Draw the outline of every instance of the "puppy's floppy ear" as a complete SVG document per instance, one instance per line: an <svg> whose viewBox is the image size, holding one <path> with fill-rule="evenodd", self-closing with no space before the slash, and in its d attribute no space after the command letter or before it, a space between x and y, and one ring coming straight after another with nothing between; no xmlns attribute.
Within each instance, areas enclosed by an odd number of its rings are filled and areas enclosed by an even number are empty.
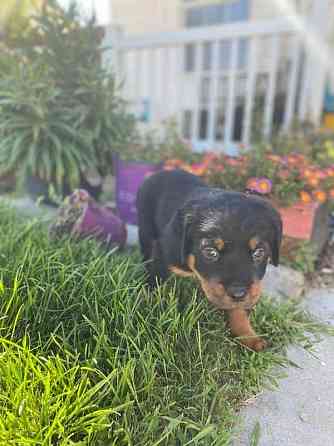
<svg viewBox="0 0 334 446"><path fill-rule="evenodd" d="M271 210L270 208L270 218L272 222L273 234L273 236L271 242L271 261L274 266L278 266L279 264L279 256L282 237L283 226L281 217L279 213L276 209L272 208Z"/></svg>
<svg viewBox="0 0 334 446"><path fill-rule="evenodd" d="M168 260L170 264L178 264L187 267L186 261L187 257L190 253L192 240L190 234L191 225L196 211L196 204L192 202L188 202L183 208L178 209L170 222L166 231L166 237L164 237L164 242L165 250L168 254Z"/></svg>
<svg viewBox="0 0 334 446"><path fill-rule="evenodd" d="M189 253L190 245L189 231L192 219L191 214L184 209L179 209L176 213L175 217L173 218L172 225L172 229L176 237L175 242L177 244L176 248L178 255L178 259L181 265L186 265L186 258Z"/></svg>

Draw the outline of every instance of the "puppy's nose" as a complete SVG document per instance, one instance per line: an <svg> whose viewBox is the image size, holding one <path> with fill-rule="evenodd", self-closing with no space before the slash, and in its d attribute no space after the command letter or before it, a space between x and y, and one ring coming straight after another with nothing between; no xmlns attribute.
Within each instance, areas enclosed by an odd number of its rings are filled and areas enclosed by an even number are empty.
<svg viewBox="0 0 334 446"><path fill-rule="evenodd" d="M237 300L241 300L242 299L246 296L247 292L247 287L241 286L232 286L227 289L229 295L233 298Z"/></svg>

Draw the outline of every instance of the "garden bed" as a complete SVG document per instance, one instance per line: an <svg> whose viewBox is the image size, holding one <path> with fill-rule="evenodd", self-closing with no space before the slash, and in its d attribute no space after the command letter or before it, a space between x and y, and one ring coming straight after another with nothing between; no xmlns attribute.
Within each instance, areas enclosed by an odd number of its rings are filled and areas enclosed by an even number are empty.
<svg viewBox="0 0 334 446"><path fill-rule="evenodd" d="M163 155L168 159L160 159L160 163L149 163L146 145L135 147L131 157L141 161L126 160L122 162L123 172L120 168L115 169L117 189L116 205L126 223L136 224L136 193L145 176L162 168L167 170L182 169L199 176L210 186L216 187L259 195L268 200L279 210L283 221L283 244L282 249L283 257L287 257L289 261L304 250L304 245L308 245L308 250L312 249L315 257L321 254L328 239L329 233L328 223L329 211L334 202L334 164L327 160L325 167L312 158L302 153L291 153L287 155L277 155L269 148L262 146L239 157L232 157L221 154L208 152L203 154L193 153L174 136L168 142L166 146L155 145L156 149L150 147L151 158L156 159ZM174 155L179 154L179 158L172 158L173 152L166 150L172 146L176 147ZM137 169L133 175L128 174L129 169ZM144 168L144 173L139 172Z"/></svg>
<svg viewBox="0 0 334 446"><path fill-rule="evenodd" d="M221 314L211 308L188 281L174 281L150 294L144 286L144 272L140 257L135 253L123 255L105 252L93 240L50 242L46 230L40 222L21 219L12 211L0 206L1 271L0 366L1 385L0 396L0 442L4 444L15 443L85 444L164 445L228 445L231 439L237 411L243 401L258 392L266 381L277 382L271 369L273 365L288 364L281 351L290 343L309 346L310 340L306 332L316 333L324 329L291 304L276 304L264 299L253 314L254 327L270 341L271 349L258 355L241 347L238 341L230 337Z"/></svg>

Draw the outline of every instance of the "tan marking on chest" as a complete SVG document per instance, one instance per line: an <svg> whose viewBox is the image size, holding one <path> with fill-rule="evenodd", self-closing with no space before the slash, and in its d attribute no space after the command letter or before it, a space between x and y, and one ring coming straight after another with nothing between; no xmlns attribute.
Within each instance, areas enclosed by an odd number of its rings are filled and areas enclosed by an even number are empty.
<svg viewBox="0 0 334 446"><path fill-rule="evenodd" d="M181 277L191 277L193 276L193 272L189 271L186 271L176 266L172 265L170 266L169 267L169 271Z"/></svg>

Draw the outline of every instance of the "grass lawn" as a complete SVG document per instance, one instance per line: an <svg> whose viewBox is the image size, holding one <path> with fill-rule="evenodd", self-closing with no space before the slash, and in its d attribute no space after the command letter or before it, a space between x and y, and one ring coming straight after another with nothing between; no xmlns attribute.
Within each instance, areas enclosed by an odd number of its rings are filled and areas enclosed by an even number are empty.
<svg viewBox="0 0 334 446"><path fill-rule="evenodd" d="M260 390L264 384L276 384L278 376L273 374L272 366L289 364L283 353L287 344L296 343L308 348L311 342L307 333L313 333L315 339L326 328L313 321L293 304L276 305L264 298L254 313L254 327L271 341L271 348L262 354L248 351L229 335L222 315L211 308L201 294L187 281L173 281L150 295L144 287L144 271L138 254L127 255L107 254L93 241L71 242L49 242L46 230L40 222L24 221L8 208L0 206L0 445L109 445L155 446L160 445L229 445L240 404Z"/></svg>

